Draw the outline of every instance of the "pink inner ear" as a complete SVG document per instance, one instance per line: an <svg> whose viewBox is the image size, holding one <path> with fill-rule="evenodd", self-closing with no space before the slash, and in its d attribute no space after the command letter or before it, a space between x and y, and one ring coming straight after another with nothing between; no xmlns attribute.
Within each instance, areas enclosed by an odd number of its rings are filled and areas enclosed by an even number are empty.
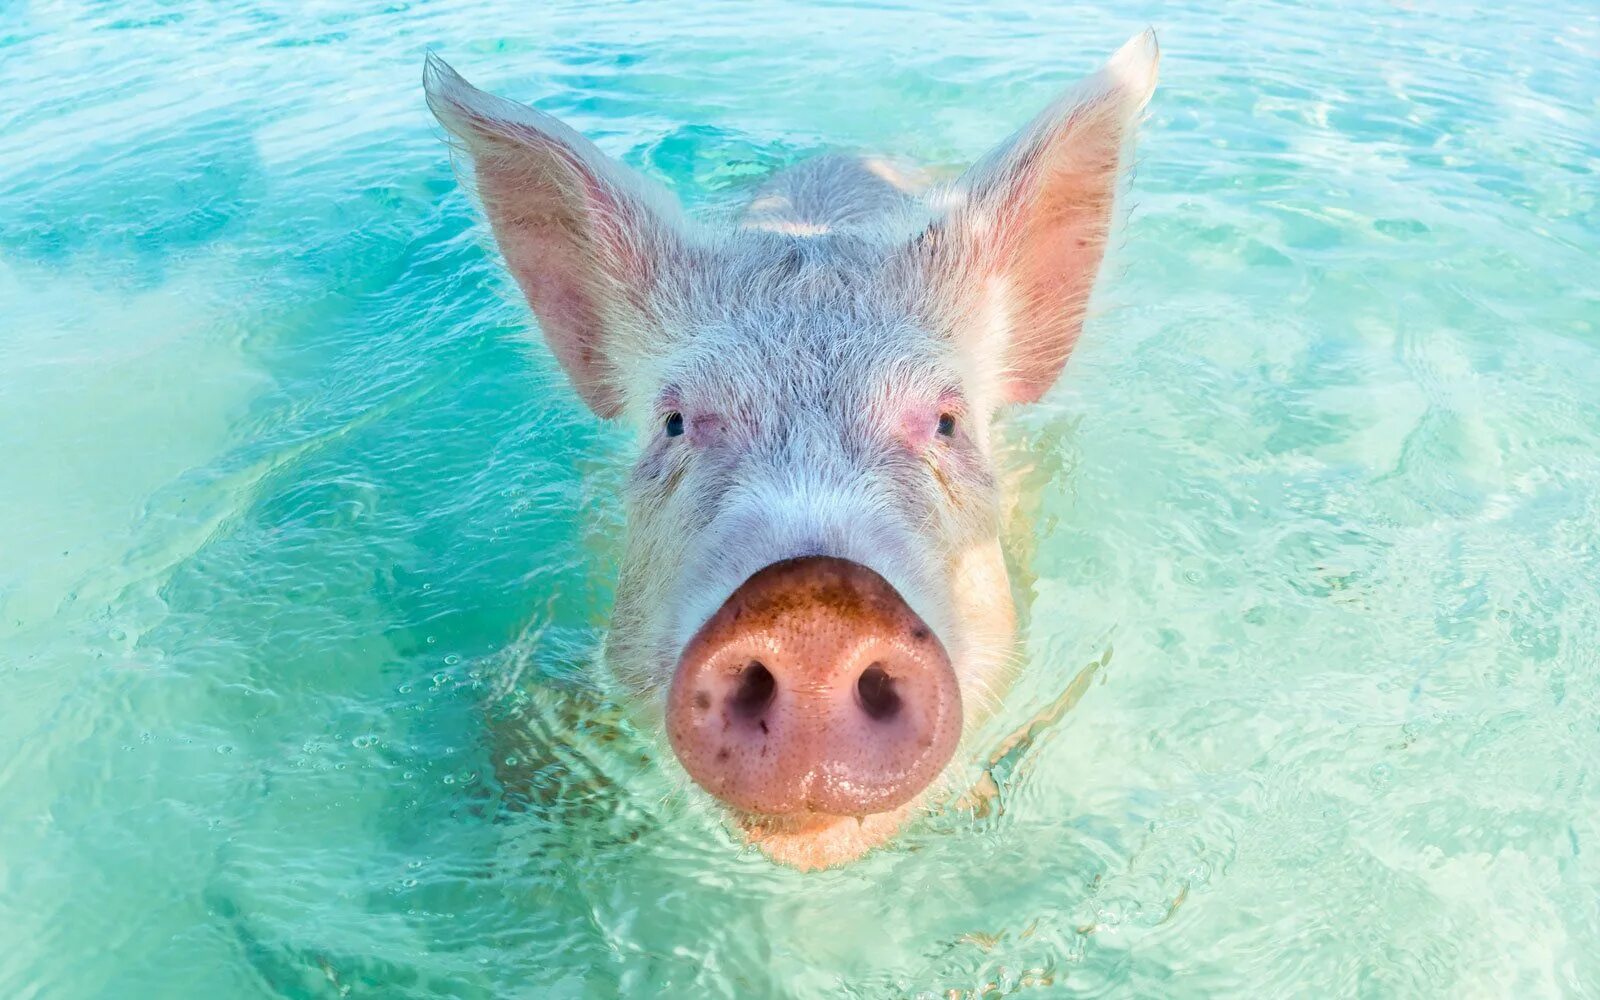
<svg viewBox="0 0 1600 1000"><path fill-rule="evenodd" d="M606 298L616 293L616 283L599 269L602 258L619 265L625 263L602 248L590 220L600 212L613 211L600 203L592 183L561 185L547 175L534 174L514 158L481 157L476 174L479 193L497 241L509 269L538 318L542 334L580 396L599 416L613 417L621 410L621 396L612 386L604 342Z"/></svg>
<svg viewBox="0 0 1600 1000"><path fill-rule="evenodd" d="M537 317L543 335L581 397L599 415L612 418L621 411L624 393L614 370L641 328L649 328L648 301L661 266L659 257L681 251L673 210L647 194L646 186L567 126L534 110L477 91L437 59L430 59L426 81L430 106L472 157L478 192L507 265Z"/></svg>
<svg viewBox="0 0 1600 1000"><path fill-rule="evenodd" d="M1120 172L1121 128L1114 116L1102 114L1075 128L1069 126L1043 154L1038 180L1013 196L1019 199L1018 226L1000 266L1007 279L1013 328L1007 352L1007 397L1010 402L1034 402L1053 385L1079 336L1106 245Z"/></svg>
<svg viewBox="0 0 1600 1000"><path fill-rule="evenodd" d="M1126 137L1154 87L1158 54L1152 34L1130 40L1102 70L1069 92L964 177L953 195L958 207L920 239L914 257L933 282L940 309L955 321L957 337L975 338L974 355L999 361L999 383L1006 402L1036 401L1056 380L1080 333L1111 226Z"/></svg>

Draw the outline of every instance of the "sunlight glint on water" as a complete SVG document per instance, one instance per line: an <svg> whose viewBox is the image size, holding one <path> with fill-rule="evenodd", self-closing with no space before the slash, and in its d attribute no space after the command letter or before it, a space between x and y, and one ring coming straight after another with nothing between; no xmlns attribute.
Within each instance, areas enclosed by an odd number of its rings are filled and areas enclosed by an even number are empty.
<svg viewBox="0 0 1600 1000"><path fill-rule="evenodd" d="M1492 15L1436 4L1056 5L498 4L160 4L145 2L0 9L0 751L0 994L8 997L708 995L1553 995L1600 984L1600 311L1592 272L1600 241L1600 17L1584 3L1524 4ZM890 849L846 870L801 877L737 850L715 814L584 679L609 608L625 436L588 418L527 330L420 100L421 56L433 47L481 85L557 113L706 213L724 211L770 171L822 148L862 148L961 166L1147 23L1161 31L1164 79L1145 124L1129 219L1079 351L1049 401L1007 423L1028 526L1011 544L1030 603L1029 671L962 765L979 793L918 823Z"/></svg>

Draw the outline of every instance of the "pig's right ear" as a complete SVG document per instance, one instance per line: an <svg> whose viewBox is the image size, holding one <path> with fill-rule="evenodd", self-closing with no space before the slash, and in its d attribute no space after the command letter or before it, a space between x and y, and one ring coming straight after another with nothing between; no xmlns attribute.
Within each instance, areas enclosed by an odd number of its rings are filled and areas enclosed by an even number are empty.
<svg viewBox="0 0 1600 1000"><path fill-rule="evenodd" d="M672 198L609 158L573 129L531 108L477 90L440 59L429 54L423 79L430 109L471 160L476 188L502 255L536 315L545 338L582 399L600 417L618 416L625 397L616 370L618 358L648 340L650 291L664 269L683 253L681 214Z"/></svg>
<svg viewBox="0 0 1600 1000"><path fill-rule="evenodd" d="M1078 336L1111 229L1116 193L1138 119L1156 84L1159 51L1153 33L1148 31L1125 44L1100 71L1071 88L1024 129L977 164L943 195L944 213L913 242L905 259L929 284L922 308L974 359L973 370L991 377L999 399L1008 402L1034 402L1055 382Z"/></svg>

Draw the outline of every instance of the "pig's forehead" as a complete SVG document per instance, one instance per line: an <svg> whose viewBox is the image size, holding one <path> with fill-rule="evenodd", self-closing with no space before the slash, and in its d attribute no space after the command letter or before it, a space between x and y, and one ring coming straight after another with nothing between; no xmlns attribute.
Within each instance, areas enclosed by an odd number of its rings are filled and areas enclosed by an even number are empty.
<svg viewBox="0 0 1600 1000"><path fill-rule="evenodd" d="M807 408L840 405L853 410L880 401L938 395L954 388L955 372L943 344L906 318L811 309L771 308L711 319L682 333L680 343L662 366L663 391L680 397L736 405L778 401Z"/></svg>
<svg viewBox="0 0 1600 1000"><path fill-rule="evenodd" d="M752 248L718 269L712 281L679 300L684 305L663 368L664 388L684 394L732 397L739 402L782 398L798 405L833 402L857 406L864 397L920 396L945 390L955 376L950 344L926 331L909 306L906 292L893 284L877 251L870 245L844 240L772 242Z"/></svg>

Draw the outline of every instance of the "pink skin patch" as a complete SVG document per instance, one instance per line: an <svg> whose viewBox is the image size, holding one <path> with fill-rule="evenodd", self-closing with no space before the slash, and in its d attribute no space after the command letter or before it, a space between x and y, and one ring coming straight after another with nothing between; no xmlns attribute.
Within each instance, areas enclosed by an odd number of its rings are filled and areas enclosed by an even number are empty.
<svg viewBox="0 0 1600 1000"><path fill-rule="evenodd" d="M691 415L685 414L686 436L691 446L704 447L719 443L726 437L727 423L721 416L713 413L699 413Z"/></svg>
<svg viewBox="0 0 1600 1000"><path fill-rule="evenodd" d="M897 437L911 450L920 454L939 441L951 441L959 439L966 414L964 402L957 392L946 390L934 402L910 406L902 411L898 426ZM942 433L947 428L950 434Z"/></svg>
<svg viewBox="0 0 1600 1000"><path fill-rule="evenodd" d="M675 440L696 448L702 448L720 443L725 439L728 427L727 421L720 414L710 411L693 401L687 400L682 392L675 388L668 388L662 392L658 400L657 409L662 427L675 414L681 419L682 433Z"/></svg>

